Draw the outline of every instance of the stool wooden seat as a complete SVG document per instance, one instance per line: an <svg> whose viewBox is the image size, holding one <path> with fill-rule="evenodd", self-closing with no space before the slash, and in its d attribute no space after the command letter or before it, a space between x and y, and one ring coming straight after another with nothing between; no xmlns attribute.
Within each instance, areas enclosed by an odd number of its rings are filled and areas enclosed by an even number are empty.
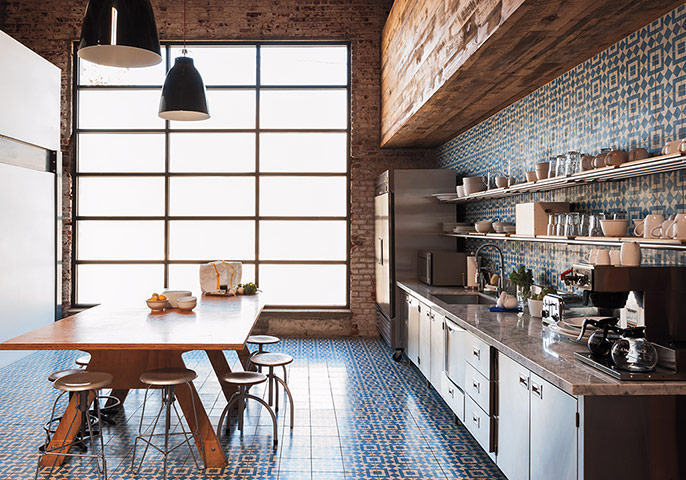
<svg viewBox="0 0 686 480"><path fill-rule="evenodd" d="M69 375L82 372L84 371L81 369L64 369L66 370L62 370L51 373L48 377L49 382L54 382L60 378Z"/></svg>
<svg viewBox="0 0 686 480"><path fill-rule="evenodd" d="M193 370L182 368L162 368L158 369L147 371L140 375L140 381L145 384L157 386L165 386L186 384L196 379L198 375Z"/></svg>
<svg viewBox="0 0 686 480"><path fill-rule="evenodd" d="M98 390L111 384L115 380L111 374L104 372L94 372L81 370L77 373L63 376L53 383L53 387L59 390L67 392L80 392L94 390Z"/></svg>
<svg viewBox="0 0 686 480"><path fill-rule="evenodd" d="M269 335L252 335L248 337L247 342L249 344L257 345L257 350L253 351L250 356L251 357L257 354L264 353L264 345L276 344L281 340L277 337ZM249 359L248 364L248 369L254 368ZM262 371L262 367L258 366L255 368L260 372ZM286 377L286 371L284 367L284 380Z"/></svg>
<svg viewBox="0 0 686 480"><path fill-rule="evenodd" d="M251 362L256 365L260 366L269 367L275 367L288 365L294 361L293 357L289 354L268 352L269 353L259 353L255 355L251 358Z"/></svg>
<svg viewBox="0 0 686 480"><path fill-rule="evenodd" d="M185 443L189 448L197 469L201 469L190 441L192 437L199 446L199 450L203 452L202 439L199 434L197 413L193 393L192 381L197 378L197 372L184 368L161 368L143 372L138 379L148 386L145 393L138 433L135 439L131 463L133 472L139 473L149 447L151 446L163 455L163 478L167 480L167 464L169 454ZM186 384L191 394L194 419L194 423L186 419L188 430L185 429L181 417L175 404L176 399L175 392L175 387ZM145 410L149 393L151 387L161 387L162 395L162 406L159 410L150 429L144 429ZM136 468L136 450L139 441L145 442L146 446ZM155 429L164 411L164 433L155 433ZM170 437L181 434L184 438L175 446L169 446ZM175 428L171 416L171 411L175 412L179 425ZM163 437L163 445L158 445L152 440L156 437ZM174 427L174 432L169 431ZM195 429L190 425L196 425Z"/></svg>
<svg viewBox="0 0 686 480"><path fill-rule="evenodd" d="M219 379L224 382L236 385L248 385L250 386L259 384L264 382L267 380L267 376L264 374L256 372L242 371L236 372L231 372L221 375Z"/></svg>
<svg viewBox="0 0 686 480"><path fill-rule="evenodd" d="M219 377L220 382L227 383L238 387L238 391L233 394L222 413L217 428L217 437L220 438L221 434L221 429L225 417L228 417L230 411L233 404L237 402L238 412L238 427L239 431L243 431L243 421L246 400L250 399L256 401L266 408L272 418L273 426L273 444L275 448L278 444L278 440L276 416L267 402L260 398L248 393L249 388L255 385L263 383L268 379L267 375L258 372L244 371L225 373Z"/></svg>
<svg viewBox="0 0 686 480"><path fill-rule="evenodd" d="M77 358L74 362L81 367L86 367L89 363L91 359L91 354L87 354Z"/></svg>
<svg viewBox="0 0 686 480"><path fill-rule="evenodd" d="M247 343L251 344L260 345L274 344L280 342L280 340L278 337L267 335L252 335L247 338Z"/></svg>

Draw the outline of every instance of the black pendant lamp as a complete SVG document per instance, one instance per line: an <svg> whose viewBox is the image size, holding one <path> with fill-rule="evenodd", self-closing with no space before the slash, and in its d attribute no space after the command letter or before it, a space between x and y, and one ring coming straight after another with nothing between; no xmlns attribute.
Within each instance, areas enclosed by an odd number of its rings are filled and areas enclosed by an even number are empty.
<svg viewBox="0 0 686 480"><path fill-rule="evenodd" d="M184 46L182 52L183 56L176 58L174 66L168 71L163 87L158 116L166 120L189 121L204 120L210 118L206 97L205 88L201 75L194 66L193 59L186 56L186 1L184 0L184 15L183 24Z"/></svg>
<svg viewBox="0 0 686 480"><path fill-rule="evenodd" d="M158 34L153 11L149 0L89 0L87 7L78 48L78 55L85 60L102 65L120 67L145 67L155 65L162 61Z"/></svg>

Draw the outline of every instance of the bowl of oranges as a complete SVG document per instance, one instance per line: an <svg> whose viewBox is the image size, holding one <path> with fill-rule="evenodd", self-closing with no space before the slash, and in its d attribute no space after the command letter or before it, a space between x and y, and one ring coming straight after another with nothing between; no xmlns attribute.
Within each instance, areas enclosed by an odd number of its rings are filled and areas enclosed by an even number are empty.
<svg viewBox="0 0 686 480"><path fill-rule="evenodd" d="M154 312L163 311L168 305L168 300L166 296L162 294L153 293L150 298L146 300L148 307Z"/></svg>

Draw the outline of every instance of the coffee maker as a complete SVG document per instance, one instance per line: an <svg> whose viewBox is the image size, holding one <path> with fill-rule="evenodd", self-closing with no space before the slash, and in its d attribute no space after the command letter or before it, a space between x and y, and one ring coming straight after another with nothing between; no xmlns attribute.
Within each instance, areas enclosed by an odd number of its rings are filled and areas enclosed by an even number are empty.
<svg viewBox="0 0 686 480"><path fill-rule="evenodd" d="M622 328L636 326L645 327L645 336L658 350L658 366L653 373L632 373L620 370L609 359L597 358L586 352L576 352L575 355L579 360L621 380L679 380L686 379L686 280L686 267L678 266L598 266L582 264L576 264L561 277L567 286L582 289L585 298L600 308L618 310Z"/></svg>

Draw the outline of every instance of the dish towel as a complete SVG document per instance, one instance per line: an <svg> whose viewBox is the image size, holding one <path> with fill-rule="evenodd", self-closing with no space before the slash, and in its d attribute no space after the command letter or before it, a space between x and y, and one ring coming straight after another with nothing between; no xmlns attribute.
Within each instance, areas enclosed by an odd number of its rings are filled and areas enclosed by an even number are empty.
<svg viewBox="0 0 686 480"><path fill-rule="evenodd" d="M513 313L522 312L522 308L518 307L514 309L508 309L492 306L494 307L489 307L490 312L500 312Z"/></svg>
<svg viewBox="0 0 686 480"><path fill-rule="evenodd" d="M225 293L228 288L236 288L242 279L242 263L222 260L218 260L210 263L200 265L199 273L201 289L203 293Z"/></svg>

